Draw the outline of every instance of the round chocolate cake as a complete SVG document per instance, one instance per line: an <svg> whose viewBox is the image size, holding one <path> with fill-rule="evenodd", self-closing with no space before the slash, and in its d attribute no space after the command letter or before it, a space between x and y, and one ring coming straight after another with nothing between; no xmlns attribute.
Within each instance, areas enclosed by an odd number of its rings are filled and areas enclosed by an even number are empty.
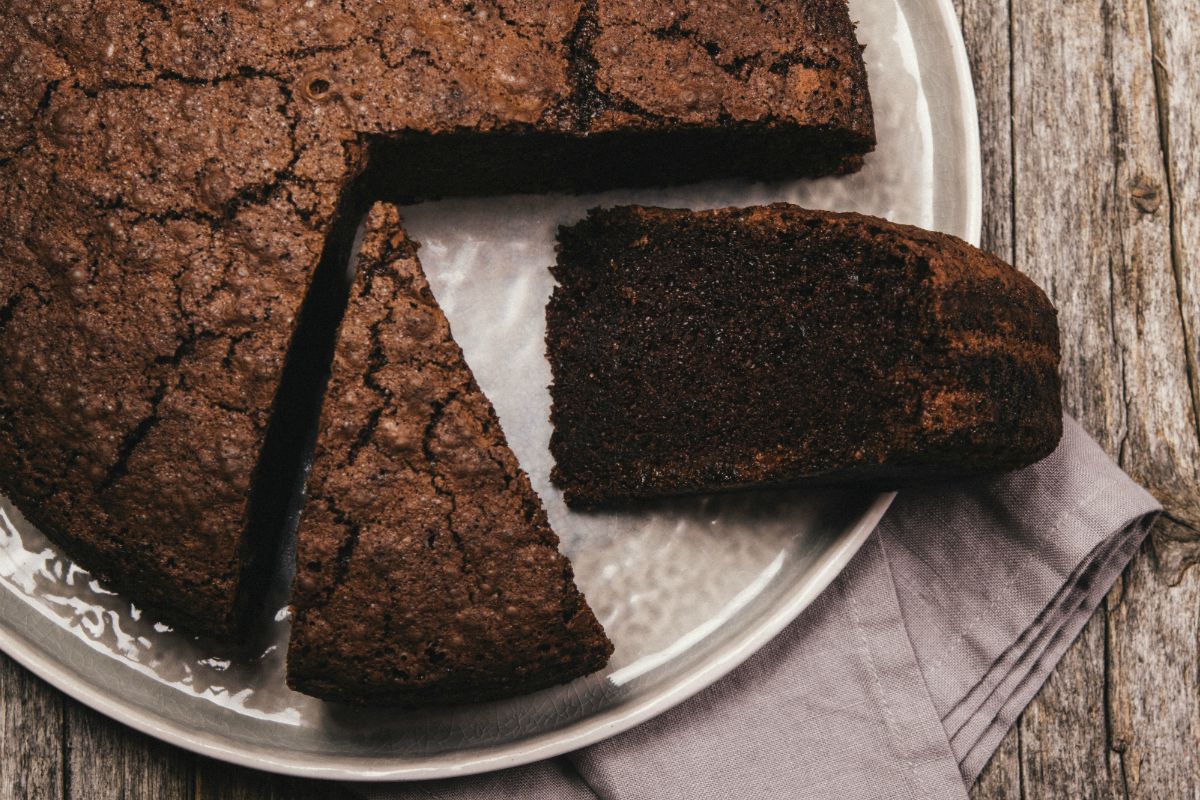
<svg viewBox="0 0 1200 800"><path fill-rule="evenodd" d="M844 0L727 3L503 0L459 2L240 0L159 3L134 0L0 0L0 405L0 490L84 567L164 621L201 634L233 638L266 574L276 568L283 514L298 482L304 433L313 422L347 288L341 279L358 220L374 199L402 200L454 193L596 188L736 175L781 177L841 173L856 170L875 141L862 58Z"/></svg>

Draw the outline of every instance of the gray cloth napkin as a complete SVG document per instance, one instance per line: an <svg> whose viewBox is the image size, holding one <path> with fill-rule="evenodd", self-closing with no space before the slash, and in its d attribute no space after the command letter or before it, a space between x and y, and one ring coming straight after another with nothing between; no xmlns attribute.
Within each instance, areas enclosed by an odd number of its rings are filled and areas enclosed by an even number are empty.
<svg viewBox="0 0 1200 800"><path fill-rule="evenodd" d="M399 798L605 800L727 798L961 798L1139 546L1159 509L1154 499L1124 475L1075 422L1067 418L1060 448L1040 464L1004 477L902 492L877 531L827 591L775 640L723 680L667 713L617 737L561 758L481 776L422 783L356 787L374 800Z"/></svg>

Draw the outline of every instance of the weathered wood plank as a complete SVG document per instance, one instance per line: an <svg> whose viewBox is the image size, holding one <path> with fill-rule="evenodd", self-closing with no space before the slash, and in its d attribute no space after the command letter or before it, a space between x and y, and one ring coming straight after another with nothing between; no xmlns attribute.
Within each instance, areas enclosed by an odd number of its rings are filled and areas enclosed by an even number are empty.
<svg viewBox="0 0 1200 800"><path fill-rule="evenodd" d="M1121 754L1130 798L1191 797L1200 797L1200 688L1197 673L1200 663L1200 570L1193 569L1174 587L1147 547L1126 573L1123 595L1110 612L1108 697L1111 745Z"/></svg>
<svg viewBox="0 0 1200 800"><path fill-rule="evenodd" d="M1200 7L1192 0L1148 0L1163 147L1167 157L1168 198L1172 223L1172 268L1181 305L1180 323L1184 336L1191 393L1193 423L1200 431L1200 265L1197 261L1200 256L1200 115L1195 104L1200 92Z"/></svg>
<svg viewBox="0 0 1200 800"><path fill-rule="evenodd" d="M1019 800L1021 796L1021 771L1020 726L1016 725L1009 731L970 792L970 796L976 800Z"/></svg>
<svg viewBox="0 0 1200 800"><path fill-rule="evenodd" d="M1149 399L1141 411L1147 426L1143 434L1134 429L1122 464L1161 498L1167 512L1145 552L1127 572L1120 603L1111 603L1109 641L1109 713L1114 747L1121 752L1130 797L1200 797L1200 606L1200 570L1190 566L1200 560L1200 396L1197 381L1197 347L1200 343L1200 272L1195 261L1200 249L1200 117L1195 104L1200 91L1200 7L1189 0L1151 0L1147 3L1152 64L1141 66L1155 92L1164 183L1153 185L1145 201L1133 198L1143 212L1168 218L1169 257L1143 267L1153 275L1124 288L1122 294L1141 314L1161 322L1161 329L1145 328L1148 349L1180 366L1165 379L1155 370L1135 374L1134 389Z"/></svg>
<svg viewBox="0 0 1200 800"><path fill-rule="evenodd" d="M1200 460L1185 338L1174 269L1170 205L1162 199L1168 188L1151 49L1150 15L1143 0L1045 4L1016 0L1013 16L1016 261L1048 290L1060 308L1064 342L1065 397L1068 407L1133 476L1159 492L1185 492ZM1061 666L1021 721L1023 796L1191 796L1195 786L1195 750L1188 756L1185 731L1196 708L1195 676L1154 652L1159 640L1170 642L1194 665L1196 619L1200 604L1162 593L1151 562L1143 555ZM1150 774L1146 769L1162 745L1161 760L1172 764Z"/></svg>
<svg viewBox="0 0 1200 800"><path fill-rule="evenodd" d="M1020 721L1021 751L1020 797L1030 800L1072 798L1106 798L1123 796L1123 781L1119 759L1111 758L1107 748L1104 721L1104 694L1105 616L1101 613L1093 617Z"/></svg>
<svg viewBox="0 0 1200 800"><path fill-rule="evenodd" d="M290 778L233 766L205 758L197 758L194 800L332 800L356 796L338 783Z"/></svg>
<svg viewBox="0 0 1200 800"><path fill-rule="evenodd" d="M0 797L33 800L57 800L62 797L63 781L62 699L60 694L4 655L0 654L0 784Z"/></svg>
<svg viewBox="0 0 1200 800"><path fill-rule="evenodd" d="M64 800L131 800L135 798L153 798L157 800L190 800L194 794L192 776L192 756L125 727L70 699L64 699L66 752Z"/></svg>
<svg viewBox="0 0 1200 800"><path fill-rule="evenodd" d="M1013 24L1016 265L1044 287L1058 307L1063 335L1064 396L1069 409L1111 454L1118 454L1126 444L1131 422L1130 402L1138 401L1140 412L1152 397L1129 397L1130 370L1147 371L1164 359L1150 351L1154 364L1136 363L1129 349L1146 343L1139 337L1140 325L1162 326L1158 314L1139 318L1121 293L1158 277L1153 265L1169 259L1168 232L1164 214L1144 214L1134 207L1129 193L1138 185L1164 185L1152 86L1129 65L1151 61L1143 0L1115 0L1112 5L1096 0L1049 4L1031 0L1014 0ZM1161 365L1164 377L1176 383L1180 377L1179 363ZM1134 423L1144 432L1148 420L1141 414ZM1137 25L1140 11L1140 36L1128 29ZM1167 430L1178 435L1178 424Z"/></svg>
<svg viewBox="0 0 1200 800"><path fill-rule="evenodd" d="M1196 106L1200 91L1200 6L1190 0L1149 0L1155 83L1163 148L1166 158L1166 199L1171 222L1171 265L1178 301L1178 319L1183 341L1191 397L1190 407L1193 430L1200 440L1200 236L1200 109ZM1178 584L1186 567L1200 563L1200 463L1192 457L1178 465L1173 480L1162 481L1156 488L1164 503L1171 525L1164 526L1163 535L1155 538L1155 551L1171 585Z"/></svg>

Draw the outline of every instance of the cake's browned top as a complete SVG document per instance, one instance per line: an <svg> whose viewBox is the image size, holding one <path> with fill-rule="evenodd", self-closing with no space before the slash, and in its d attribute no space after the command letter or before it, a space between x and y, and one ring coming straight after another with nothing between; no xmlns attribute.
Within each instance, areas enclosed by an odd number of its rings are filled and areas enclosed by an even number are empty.
<svg viewBox="0 0 1200 800"><path fill-rule="evenodd" d="M0 0L0 315L0 488L88 567L175 622L212 633L229 633L250 487L293 325L346 184L364 165L370 136L420 132L438 136L501 131L582 138L584 133L701 128L822 131L845 143L809 166L816 170L853 169L874 141L861 57L842 0L721 4L528 1L416 2L261 0L156 3L133 0Z"/></svg>
<svg viewBox="0 0 1200 800"><path fill-rule="evenodd" d="M801 480L870 480L885 483L1013 469L1048 455L1060 436L1057 314L1039 287L1013 268L956 238L857 214L811 211L780 204L766 207L695 212L631 207L594 211L581 223L561 230L556 289L547 311L547 343L554 376L551 449L557 463L552 476L573 505L594 505L636 498Z"/></svg>
<svg viewBox="0 0 1200 800"><path fill-rule="evenodd" d="M404 238L396 210L378 205L369 216L355 284L341 329L309 483L309 496L298 535L294 619L288 667L290 685L309 694L355 702L440 703L495 698L564 682L603 667L612 646L573 582L571 566L561 554L539 501L507 444L491 405L478 388L427 285L413 247Z"/></svg>

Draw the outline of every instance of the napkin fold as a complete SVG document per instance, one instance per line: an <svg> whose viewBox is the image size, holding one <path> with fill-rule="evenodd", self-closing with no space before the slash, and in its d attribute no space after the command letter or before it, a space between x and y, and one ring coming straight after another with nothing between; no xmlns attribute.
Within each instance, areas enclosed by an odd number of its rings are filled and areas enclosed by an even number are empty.
<svg viewBox="0 0 1200 800"><path fill-rule="evenodd" d="M564 757L489 774L443 781L354 787L371 799L476 800L503 798L530 800L693 800L697 798L951 798L960 799L1142 543L1160 506L1122 472L1069 417L1058 450L1037 465L1002 477L901 492L879 527L839 577L794 623L734 672L688 701L626 733Z"/></svg>

